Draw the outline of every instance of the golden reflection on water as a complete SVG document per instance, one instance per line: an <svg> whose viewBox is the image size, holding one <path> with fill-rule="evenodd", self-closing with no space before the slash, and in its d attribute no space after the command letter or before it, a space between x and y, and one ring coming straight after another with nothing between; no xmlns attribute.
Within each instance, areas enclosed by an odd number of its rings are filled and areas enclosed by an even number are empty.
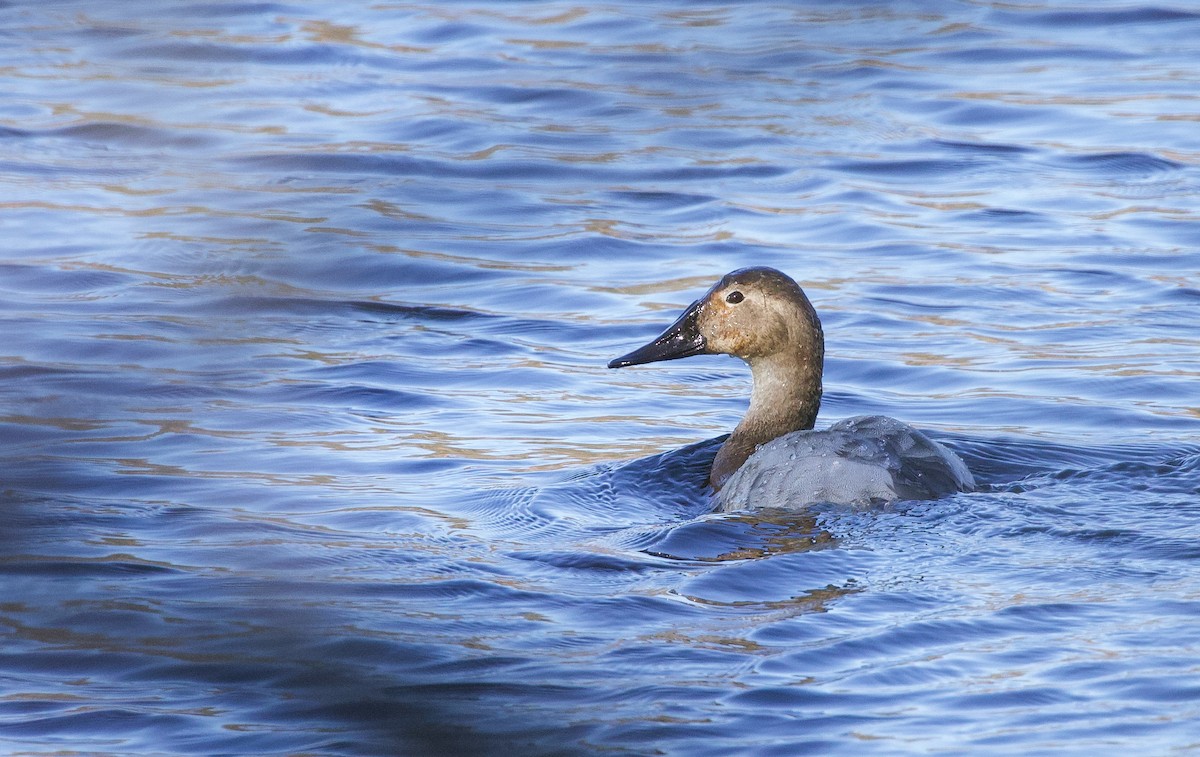
<svg viewBox="0 0 1200 757"><path fill-rule="evenodd" d="M741 523L748 527L747 533L755 536L753 545L740 547L710 558L702 557L692 558L703 561L721 562L759 559L773 555L797 553L826 549L838 546L839 541L833 534L819 527L819 518L808 512L781 510L762 510L749 513L734 513L723 517L725 523Z"/></svg>
<svg viewBox="0 0 1200 757"><path fill-rule="evenodd" d="M746 635L771 624L782 622L795 617L829 612L835 605L849 597L863 592L865 588L851 583L844 586L829 586L805 591L786 599L774 600L743 600L721 601L684 594L682 598L699 606L722 612L692 630L675 630L658 632L649 637L656 640L701 649L735 650L759 656L774 656L780 653L779 646L747 639ZM803 684L811 680L801 676L793 679L793 684Z"/></svg>

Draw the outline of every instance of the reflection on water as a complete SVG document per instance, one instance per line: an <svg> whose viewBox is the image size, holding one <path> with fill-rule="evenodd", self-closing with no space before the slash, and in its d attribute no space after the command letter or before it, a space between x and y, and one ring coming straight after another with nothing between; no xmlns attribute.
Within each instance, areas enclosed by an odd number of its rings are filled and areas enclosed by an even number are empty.
<svg viewBox="0 0 1200 757"><path fill-rule="evenodd" d="M817 515L782 511L764 511L751 513L736 513L729 516L703 519L669 527L647 552L662 557L710 562L731 561L762 558L775 554L783 554L835 547L839 544L837 537L821 528Z"/></svg>
<svg viewBox="0 0 1200 757"><path fill-rule="evenodd" d="M0 751L25 754L716 754L1181 750L1196 742L1200 702L1195 685L1200 406L1196 406L1200 151L1194 57L1200 16L1187 8L938 2L918 9L868 3L689 7L678 3L373 5L11 3L0 12L17 45L0 46L0 226L6 243L0 261L0 444L5 458L0 527ZM780 267L804 283L826 326L825 420L879 412L919 425L959 451L984 486L976 493L880 509L715 515L704 484L717 441L741 417L749 378L738 362L714 358L621 374L603 367L730 269L750 264Z"/></svg>

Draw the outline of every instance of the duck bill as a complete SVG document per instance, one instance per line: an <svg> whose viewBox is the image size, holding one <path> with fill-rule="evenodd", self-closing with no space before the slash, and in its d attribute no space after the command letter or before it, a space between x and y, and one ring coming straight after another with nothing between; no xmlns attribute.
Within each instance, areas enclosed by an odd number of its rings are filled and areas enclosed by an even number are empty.
<svg viewBox="0 0 1200 757"><path fill-rule="evenodd" d="M705 353L707 349L706 341L698 326L699 317L703 302L699 300L694 303L669 327L651 342L623 356L616 358L608 363L608 368L617 368L688 357Z"/></svg>

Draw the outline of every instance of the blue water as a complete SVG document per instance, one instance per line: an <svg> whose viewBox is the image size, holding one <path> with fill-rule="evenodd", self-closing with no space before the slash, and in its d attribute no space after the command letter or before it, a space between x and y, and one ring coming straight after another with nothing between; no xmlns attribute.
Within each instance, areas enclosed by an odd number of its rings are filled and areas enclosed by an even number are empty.
<svg viewBox="0 0 1200 757"><path fill-rule="evenodd" d="M134 3L18 2L0 5L0 452L0 753L18 755L666 755L1184 753L1200 747L1200 106L1200 10L1189 4L986 2L631 3ZM717 356L609 372L605 362L645 342L728 269L771 264L801 280L824 322L828 353L821 424L864 412L895 415L957 449L983 484L980 492L877 509L716 515L704 482L715 443L743 413L750 379L742 363Z"/></svg>

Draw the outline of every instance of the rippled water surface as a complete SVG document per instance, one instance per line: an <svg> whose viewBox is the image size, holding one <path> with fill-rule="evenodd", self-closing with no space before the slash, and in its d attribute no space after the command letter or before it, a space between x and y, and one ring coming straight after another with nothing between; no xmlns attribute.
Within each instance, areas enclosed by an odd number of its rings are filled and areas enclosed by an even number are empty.
<svg viewBox="0 0 1200 757"><path fill-rule="evenodd" d="M19 2L0 5L0 395L0 582L0 753L30 755L376 755L1170 753L1200 749L1200 15L1192 4L986 2L842 3L169 3ZM871 510L715 514L704 482L716 443L744 411L750 378L741 362L715 356L609 372L606 361L646 341L723 272L746 265L775 265L802 281L824 321L828 348L821 424L860 413L887 413L920 426L959 451L984 485L980 492Z"/></svg>

